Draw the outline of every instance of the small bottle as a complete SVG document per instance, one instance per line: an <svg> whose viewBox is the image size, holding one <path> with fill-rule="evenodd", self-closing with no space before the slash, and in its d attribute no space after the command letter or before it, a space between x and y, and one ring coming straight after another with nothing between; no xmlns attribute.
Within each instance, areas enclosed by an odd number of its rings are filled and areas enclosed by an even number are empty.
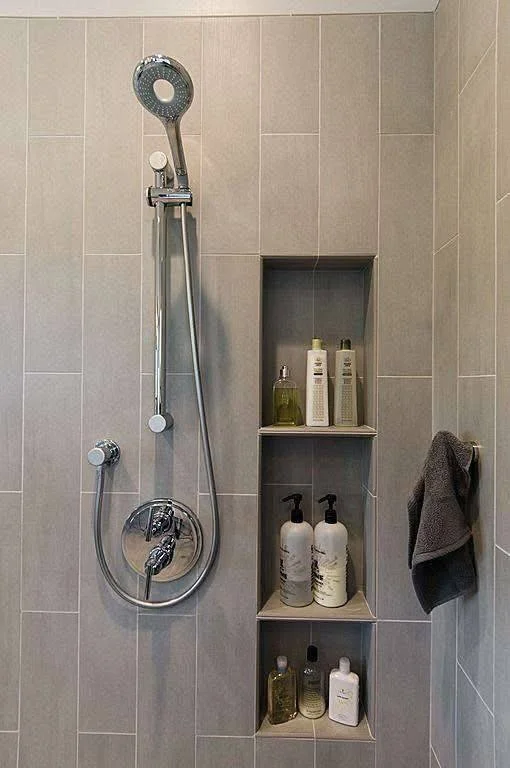
<svg viewBox="0 0 510 768"><path fill-rule="evenodd" d="M296 426L298 415L298 393L297 386L294 381L290 378L290 370L288 366L284 364L280 369L280 374L278 379L274 382L273 389L273 424L277 426Z"/></svg>
<svg viewBox="0 0 510 768"><path fill-rule="evenodd" d="M358 426L357 405L357 386L356 363L356 354L355 350L351 349L351 339L342 339L340 343L340 349L336 351L335 363L334 413L334 424L337 426Z"/></svg>
<svg viewBox="0 0 510 768"><path fill-rule="evenodd" d="M357 674L350 671L350 660L346 656L339 659L339 667L331 670L329 681L329 718L340 723L351 726L357 726L359 721L359 678Z"/></svg>
<svg viewBox="0 0 510 768"><path fill-rule="evenodd" d="M298 688L298 704L299 712L304 716L311 719L315 719L319 718L324 714L326 707L325 695L324 674L323 670L318 662L318 651L316 646L310 645L307 649L307 660L300 672Z"/></svg>
<svg viewBox="0 0 510 768"><path fill-rule="evenodd" d="M322 349L322 340L315 337L312 341L312 349L307 352L306 397L306 426L329 426L328 398L328 382L327 351Z"/></svg>
<svg viewBox="0 0 510 768"><path fill-rule="evenodd" d="M291 512L291 519L283 524L280 530L280 598L283 603L296 607L306 606L313 602L312 587L312 558L313 530L310 524L303 520L303 512L300 506L303 494L295 493L283 498L281 502L294 501L294 507Z"/></svg>
<svg viewBox="0 0 510 768"><path fill-rule="evenodd" d="M348 537L347 530L343 524L337 520L337 515L334 505L337 498L335 494L328 494L319 499L319 503L328 501L328 508L325 513L325 519L317 524L314 529L313 552L313 598L315 602L327 607L338 607L347 603L347 549Z"/></svg>
<svg viewBox="0 0 510 768"><path fill-rule="evenodd" d="M288 664L287 657L282 655L277 657L276 662L276 669L272 670L268 677L268 719L271 724L278 724L286 722L296 717L297 712L296 703L296 678L294 670Z"/></svg>

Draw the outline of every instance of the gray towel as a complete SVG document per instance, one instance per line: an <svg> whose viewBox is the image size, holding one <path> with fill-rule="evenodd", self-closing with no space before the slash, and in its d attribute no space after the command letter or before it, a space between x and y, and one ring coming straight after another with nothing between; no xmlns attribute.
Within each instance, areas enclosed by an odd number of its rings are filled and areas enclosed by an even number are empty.
<svg viewBox="0 0 510 768"><path fill-rule="evenodd" d="M449 432L441 431L436 434L429 449L421 476L408 502L409 526L409 541L408 562L417 596L424 611L429 614L433 608L466 593L473 591L476 587L476 577L472 533L466 511L466 507L471 481L471 470L474 452L473 446L462 442Z"/></svg>

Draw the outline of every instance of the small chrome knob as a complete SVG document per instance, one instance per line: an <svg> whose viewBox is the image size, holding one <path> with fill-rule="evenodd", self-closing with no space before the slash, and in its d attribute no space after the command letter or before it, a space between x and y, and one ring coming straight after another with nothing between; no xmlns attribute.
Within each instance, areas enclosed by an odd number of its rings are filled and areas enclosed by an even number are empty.
<svg viewBox="0 0 510 768"><path fill-rule="evenodd" d="M89 462L92 466L99 467L106 463L110 465L116 463L120 456L120 448L114 441L106 439L96 442L94 447L88 453L87 457Z"/></svg>
<svg viewBox="0 0 510 768"><path fill-rule="evenodd" d="M164 171L167 167L168 163L168 159L164 152L160 151L156 151L150 154L149 163L151 167L154 171Z"/></svg>
<svg viewBox="0 0 510 768"><path fill-rule="evenodd" d="M93 447L88 453L88 461L91 465L96 467L100 466L105 463L106 459L106 454L104 449L100 447Z"/></svg>
<svg viewBox="0 0 510 768"><path fill-rule="evenodd" d="M160 433L164 431L173 425L173 420L171 417L160 414L154 414L149 418L148 423L149 429L154 433Z"/></svg>

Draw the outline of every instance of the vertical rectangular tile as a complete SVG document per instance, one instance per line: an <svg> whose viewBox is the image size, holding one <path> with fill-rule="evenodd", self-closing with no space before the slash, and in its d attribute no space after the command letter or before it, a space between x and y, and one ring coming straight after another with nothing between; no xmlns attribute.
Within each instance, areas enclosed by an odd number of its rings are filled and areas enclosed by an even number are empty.
<svg viewBox="0 0 510 768"><path fill-rule="evenodd" d="M76 763L77 649L78 615L60 614L27 613L23 615L22 632L21 681L21 706L19 768L29 768L34 765L40 768L68 768Z"/></svg>
<svg viewBox="0 0 510 768"><path fill-rule="evenodd" d="M321 254L355 253L377 253L378 161L379 67L379 22L377 16L359 16L339 15L323 17L322 22L321 67L321 112L320 121L321 139L320 162L320 242L319 249Z"/></svg>
<svg viewBox="0 0 510 768"><path fill-rule="evenodd" d="M430 672L430 625L426 623L383 622L378 624L377 661L378 675L377 706L377 765L381 768L407 768L411 764L416 768L429 768L429 692Z"/></svg>
<svg viewBox="0 0 510 768"><path fill-rule="evenodd" d="M318 204L318 158L319 154L318 135L282 136L271 135L261 137L261 240L260 249L263 254L310 255L317 253ZM307 168L306 194L304 196L302 186L303 168Z"/></svg>
<svg viewBox="0 0 510 768"><path fill-rule="evenodd" d="M204 376L205 399L218 491L222 493L249 493L257 490L257 432L259 416L259 303L260 268L258 257L248 255L206 256L202 265L201 315L202 319L201 359ZM203 492L207 490L205 473L201 471L200 487Z"/></svg>
<svg viewBox="0 0 510 768"><path fill-rule="evenodd" d="M496 410L496 541L505 551L510 551L510 524L508 513L510 501L510 478L507 470L510 460L510 444L508 437L510 426L510 343L508 331L510 320L510 309L508 301L510 286L510 197L507 197L497 205L497 306L496 329L496 366L497 374L496 391L497 395Z"/></svg>
<svg viewBox="0 0 510 768"><path fill-rule="evenodd" d="M136 685L136 637L137 621L136 610L114 594L101 573L95 553L92 516L93 494L83 494L83 504L81 540L80 596L80 675L79 698L79 731L93 732L133 733L135 729ZM104 517L105 521L103 542L107 560L120 583L130 593L136 595L137 579L124 560L120 544L123 525L136 502L132 495L108 494L104 500Z"/></svg>
<svg viewBox="0 0 510 768"><path fill-rule="evenodd" d="M3 768L17 768L18 735L16 732L0 732L0 762Z"/></svg>
<svg viewBox="0 0 510 768"><path fill-rule="evenodd" d="M85 152L85 253L124 254L141 253L141 234L140 230L141 198L140 163L141 107L132 91L132 71L142 56L142 20L122 19L89 19L87 23L86 117L85 122L86 145Z"/></svg>
<svg viewBox="0 0 510 768"><path fill-rule="evenodd" d="M234 766L237 768L253 768L254 762L254 741L252 738L230 737L226 738L218 737L197 737L196 768L217 768L217 766Z"/></svg>
<svg viewBox="0 0 510 768"><path fill-rule="evenodd" d="M497 195L498 199L510 191L510 50L507 42L510 37L510 0L499 0L498 11L497 54L497 159L498 163L497 172Z"/></svg>
<svg viewBox="0 0 510 768"><path fill-rule="evenodd" d="M458 764L464 768L478 768L483 765L492 766L494 762L494 728L493 717L460 667L458 671L457 694L457 756ZM476 724L475 729L472 724Z"/></svg>
<svg viewBox="0 0 510 768"><path fill-rule="evenodd" d="M248 736L253 734L256 678L256 634L254 617L256 612L256 573L257 501L255 496L221 496L219 500L222 523L222 541L215 567L199 594L197 633L198 637L197 688L200 693L197 702L197 735L225 735ZM216 706L219 700L223 706Z"/></svg>
<svg viewBox="0 0 510 768"><path fill-rule="evenodd" d="M139 669L137 741L137 767L144 768L159 765L175 768L194 764L195 742L195 691L196 627L194 617L153 615L141 615L139 619ZM176 749L176 734L178 739L178 749Z"/></svg>
<svg viewBox="0 0 510 768"><path fill-rule="evenodd" d="M460 0L459 29L460 50L459 54L460 68L460 78L459 89L462 89L480 61L484 53L494 40L496 33L496 18L497 0L487 0L481 4L478 0Z"/></svg>
<svg viewBox="0 0 510 768"><path fill-rule="evenodd" d="M429 13L405 13L399 14L390 13L381 15L381 133L433 133L434 50L434 16Z"/></svg>
<svg viewBox="0 0 510 768"><path fill-rule="evenodd" d="M459 374L489 374L494 372L494 313L495 295L494 253L495 243L494 220L495 147L494 112L494 49L491 49L460 96L460 226L459 251ZM473 339L480 339L482 343L475 343Z"/></svg>
<svg viewBox="0 0 510 768"><path fill-rule="evenodd" d="M434 255L434 285L433 362L433 432L440 430L449 430L455 434L457 430L457 351L458 329L458 237Z"/></svg>
<svg viewBox="0 0 510 768"><path fill-rule="evenodd" d="M440 761L442 768L455 768L455 707L456 685L456 617L457 609L456 600L435 608L432 615L431 666L431 744Z"/></svg>
<svg viewBox="0 0 510 768"><path fill-rule="evenodd" d="M319 17L262 17L261 23L261 133L310 133L318 131L319 115Z"/></svg>
<svg viewBox="0 0 510 768"><path fill-rule="evenodd" d="M29 135L83 135L84 129L85 42L85 19L74 19L51 18L46 19L30 19L29 27ZM68 178L81 179L81 175L76 177L71 174Z"/></svg>
<svg viewBox="0 0 510 768"><path fill-rule="evenodd" d="M113 490L132 492L138 490L140 410L140 256L87 256L85 260L84 333L83 456L83 481L85 490L93 490L94 475L86 460L87 453L98 438L109 437L117 441L121 449L121 458L113 473Z"/></svg>
<svg viewBox="0 0 510 768"><path fill-rule="evenodd" d="M432 286L432 206L433 142L431 136L381 136L381 193L379 280L379 375L431 375Z"/></svg>
<svg viewBox="0 0 510 768"><path fill-rule="evenodd" d="M181 134L199 134L201 130L201 65L202 43L202 24L201 19L191 18L158 18L144 20L144 56L149 56L158 52L177 60L188 71L193 83L193 101L188 111L183 115L181 123ZM150 134L166 135L163 124L155 117L144 110L143 118L145 135Z"/></svg>
<svg viewBox="0 0 510 768"><path fill-rule="evenodd" d="M376 608L376 582L377 564L376 555L377 551L376 526L376 511L377 499L367 491L363 490L363 523L364 539L363 543L364 559L364 576L363 583L367 601L373 613L375 614Z"/></svg>
<svg viewBox="0 0 510 768"><path fill-rule="evenodd" d="M122 768L135 768L135 738L132 734L128 736L113 734L79 734L78 768L97 768L109 766L122 766Z"/></svg>
<svg viewBox="0 0 510 768"><path fill-rule="evenodd" d="M1 114L4 116L0 124L0 164L4 189L10 192L1 196L0 209L0 219L2 223L0 234L0 253L9 254L20 254L24 252L25 228L25 207L23 203L25 196L26 129L27 113L27 20L19 19L1 18L0 23L0 63L1 71L8 73L8 86L3 89L0 101Z"/></svg>
<svg viewBox="0 0 510 768"><path fill-rule="evenodd" d="M29 142L27 253L26 365L27 371L62 372L81 372L82 258L82 212L83 138L36 138ZM71 195L62 193L70 178L76 180L76 189Z"/></svg>
<svg viewBox="0 0 510 768"><path fill-rule="evenodd" d="M435 226L434 241L436 250L449 241L458 231L458 6L459 0L442 0L435 15Z"/></svg>
<svg viewBox="0 0 510 768"><path fill-rule="evenodd" d="M315 768L338 768L339 765L347 765L351 768L375 768L375 744L371 743L355 742L352 743L339 741L318 741L316 744L316 753Z"/></svg>
<svg viewBox="0 0 510 768"><path fill-rule="evenodd" d="M205 197L202 210L202 253L254 253L258 252L259 184L259 129L260 37L259 20L255 18L219 18L204 20L203 59L203 157L202 180L204 189L210 190L220 188L227 190L231 205L226 205L223 194L212 194Z"/></svg>
<svg viewBox="0 0 510 768"><path fill-rule="evenodd" d="M21 489L22 447L22 406L23 358L24 292L24 258L19 256L0 256L0 291L2 298L0 305L0 326L2 330L0 337L0 390L2 394L0 405L0 491L13 491Z"/></svg>
<svg viewBox="0 0 510 768"><path fill-rule="evenodd" d="M508 725L510 718L510 709L508 695L508 691L510 683L510 669L508 663L510 655L510 556L496 548L496 596L495 603L496 607L495 618L495 703L494 711L495 717L495 736L496 768L503 768L508 759L510 747L510 732Z"/></svg>
<svg viewBox="0 0 510 768"><path fill-rule="evenodd" d="M18 726L19 674L19 625L20 591L21 519L21 494L1 494L0 495L0 528L3 534L0 543L0 625L5 629L0 635L0 689L2 693L0 701L0 731L16 730ZM0 746L0 764L4 765L2 758L2 750Z"/></svg>
<svg viewBox="0 0 510 768"><path fill-rule="evenodd" d="M255 738L255 768L272 768L276 765L291 765L295 768L310 768L314 763L314 744L313 740L301 739L289 739L285 738L273 739Z"/></svg>
<svg viewBox="0 0 510 768"><path fill-rule="evenodd" d="M415 595L407 563L408 535L407 501L421 472L431 437L431 380L426 378L418 379L381 378L379 382L379 426L378 449L379 460L377 533L378 541L377 576L378 594L377 614L379 618L396 619L426 619ZM409 420L409 413L413 413L413 419Z"/></svg>
<svg viewBox="0 0 510 768"><path fill-rule="evenodd" d="M492 710L493 704L493 642L494 620L493 602L494 586L494 396L495 382L493 377L461 378L459 382L459 436L464 440L473 440L480 444L480 456L477 466L478 475L473 498L468 511L472 523L477 579L477 590L474 594L460 598L458 608L458 659L467 674L476 686L487 704Z"/></svg>
<svg viewBox="0 0 510 768"><path fill-rule="evenodd" d="M26 377L25 388L25 426L23 544L23 610L36 610L77 611L78 587L78 539L80 504L79 486L80 478L80 423L81 375L52 375L34 374Z"/></svg>

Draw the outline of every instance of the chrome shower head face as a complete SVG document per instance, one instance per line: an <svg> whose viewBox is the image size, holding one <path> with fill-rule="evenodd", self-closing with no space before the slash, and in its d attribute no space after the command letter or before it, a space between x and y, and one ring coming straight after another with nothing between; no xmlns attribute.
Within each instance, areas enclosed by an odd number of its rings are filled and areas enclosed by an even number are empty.
<svg viewBox="0 0 510 768"><path fill-rule="evenodd" d="M136 67L133 76L133 85L135 93L144 108L161 120L165 125L170 122L177 123L190 106L193 99L193 86L191 78L183 66L172 58L160 54L156 54L143 59ZM166 87L171 93L167 99L158 94L161 86Z"/></svg>

